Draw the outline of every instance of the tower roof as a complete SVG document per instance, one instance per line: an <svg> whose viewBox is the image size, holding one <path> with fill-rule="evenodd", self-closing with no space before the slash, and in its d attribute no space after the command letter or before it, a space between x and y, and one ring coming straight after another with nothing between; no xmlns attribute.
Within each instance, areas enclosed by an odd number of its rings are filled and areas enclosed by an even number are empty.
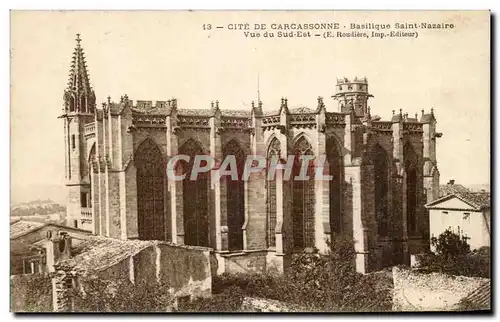
<svg viewBox="0 0 500 322"><path fill-rule="evenodd" d="M77 34L76 41L76 45L75 49L73 53L69 76L68 84L67 85L69 90L82 91L87 93L92 90L89 79L84 53L80 43L81 41L80 34Z"/></svg>

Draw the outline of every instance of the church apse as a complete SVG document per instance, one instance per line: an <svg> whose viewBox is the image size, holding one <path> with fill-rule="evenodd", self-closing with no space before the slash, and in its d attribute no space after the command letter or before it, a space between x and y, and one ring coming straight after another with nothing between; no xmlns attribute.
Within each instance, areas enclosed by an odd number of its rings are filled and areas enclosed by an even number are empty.
<svg viewBox="0 0 500 322"><path fill-rule="evenodd" d="M380 240L406 258L412 250L407 243L421 240L427 214L422 211L425 201L423 177L428 195L434 195L438 170L435 158L435 120L433 112L412 119L401 111L386 122L371 114L367 80L342 78L335 86L338 108L326 105L320 96L316 107L289 107L286 97L274 107L264 108L261 100L249 110L219 109L219 101L207 108L196 109L178 108L177 98L164 101L134 101L124 94L116 103L110 97L101 108L94 107L94 95L89 83L78 40L75 64L71 72L71 83L64 93L64 108L67 188L69 194L68 215L81 223L81 192L88 192L91 186L92 225L94 233L121 239L158 239L180 244L211 247L219 262L219 273L235 267L265 271L272 268L283 272L293 252L311 248L325 254L329 250L327 241L336 236L348 236L354 239L358 272L368 272L381 266L377 261L370 260L378 251ZM213 178L214 169L198 172L194 181L190 180L196 155L203 155L218 160L234 155L239 169L250 153L266 159L279 158L283 166L288 155L325 157L330 180L318 184L313 169L306 168L312 180L283 180L281 170L271 180L267 180L265 168L247 182L241 179L241 168L236 177ZM167 173L168 163L179 155L190 156L189 161L178 160L176 168L187 176L181 181L172 180ZM95 150L89 163L87 150L94 142ZM374 141L380 142L380 147L371 150ZM412 150L402 145L412 141ZM302 168L295 164L294 175ZM424 174L424 163L430 170ZM87 166L92 176L87 179Z"/></svg>

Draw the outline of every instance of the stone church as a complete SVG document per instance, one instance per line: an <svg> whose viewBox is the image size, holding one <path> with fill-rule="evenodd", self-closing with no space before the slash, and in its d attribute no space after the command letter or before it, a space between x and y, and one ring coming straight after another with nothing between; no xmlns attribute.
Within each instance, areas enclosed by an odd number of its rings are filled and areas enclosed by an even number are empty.
<svg viewBox="0 0 500 322"><path fill-rule="evenodd" d="M338 79L333 97L338 103L338 111L327 111L321 96L314 107L289 108L287 99L283 98L279 106L264 107L261 101L254 103L249 111L232 109L217 101L207 105L207 109L191 109L178 105L177 99L158 101L133 100L124 94L117 102L109 98L98 109L95 94L90 84L84 53L78 36L71 64L69 81L64 91L62 116L65 136L65 172L68 195L67 214L68 225L89 230L95 234L121 239L165 240L171 243L210 247L217 258L218 271L283 271L294 252L317 249L321 253L327 252L330 242L342 236L353 239L355 243L357 271L366 272L390 265L409 262L412 255L428 247L429 219L424 205L438 196L439 174L436 158L436 121L433 111L410 116L399 109L387 122L370 113L367 79ZM331 181L315 180L313 175L309 181L284 180L280 169L273 180L265 180L265 173L252 173L248 181L225 177L213 183L209 172L194 180L170 181L165 173L168 160L177 154L194 155L208 155L219 161L227 155L235 155L238 163L243 164L247 155L276 156L284 163L288 155L326 155L325 168L332 177ZM180 166L188 174L194 164L185 162Z"/></svg>

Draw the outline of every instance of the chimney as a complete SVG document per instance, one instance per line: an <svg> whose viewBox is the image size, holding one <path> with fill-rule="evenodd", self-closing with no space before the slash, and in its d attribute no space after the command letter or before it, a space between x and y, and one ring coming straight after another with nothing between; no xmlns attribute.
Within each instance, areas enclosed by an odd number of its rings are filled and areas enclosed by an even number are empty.
<svg viewBox="0 0 500 322"><path fill-rule="evenodd" d="M71 238L67 232L59 232L55 233L52 231L48 231L47 234L45 244L46 252L46 256L47 272L55 272L54 265L61 260L67 259L71 257Z"/></svg>
<svg viewBox="0 0 500 322"><path fill-rule="evenodd" d="M454 179L450 180L449 179L448 185L454 185L455 181Z"/></svg>

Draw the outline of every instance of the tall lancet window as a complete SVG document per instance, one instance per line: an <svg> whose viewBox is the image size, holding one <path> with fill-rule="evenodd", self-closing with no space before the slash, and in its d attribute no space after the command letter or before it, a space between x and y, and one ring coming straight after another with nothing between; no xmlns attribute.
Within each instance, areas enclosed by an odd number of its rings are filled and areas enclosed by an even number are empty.
<svg viewBox="0 0 500 322"><path fill-rule="evenodd" d="M292 213L293 235L293 244L295 249L301 249L307 247L314 247L315 243L314 214L315 197L314 180L314 160L306 161L302 160L302 156L314 156L310 143L303 137L298 139L293 148L295 157L295 161L292 173L293 177L293 190ZM307 179L295 179L299 175L304 162L308 162L305 166Z"/></svg>
<svg viewBox="0 0 500 322"><path fill-rule="evenodd" d="M385 151L378 143L373 150L373 159L375 183L374 189L375 197L375 212L378 230L378 235L384 237L388 235L389 227L388 201L389 185L389 165L387 155Z"/></svg>
<svg viewBox="0 0 500 322"><path fill-rule="evenodd" d="M204 154L203 150L200 144L192 139L190 139L179 148L179 153L190 156L190 162L180 161L179 165L186 175L183 181L183 208L184 230L184 243L188 245L209 247L209 240L208 199L208 191L209 177L207 172L198 173L197 177L191 180L195 156Z"/></svg>
<svg viewBox="0 0 500 322"><path fill-rule="evenodd" d="M138 221L138 227L139 239L144 240L167 240L166 231L166 215L164 206L165 190L165 167L161 151L154 141L148 138L142 142L135 153L134 162L137 169L137 199Z"/></svg>
<svg viewBox="0 0 500 322"><path fill-rule="evenodd" d="M335 138L331 137L326 140L327 159L329 174L333 178L329 182L329 203L330 225L332 236L338 236L342 234L343 230L343 192L342 188L343 184L343 162L340 148Z"/></svg>
<svg viewBox="0 0 500 322"><path fill-rule="evenodd" d="M419 186L418 175L417 168L418 170L418 159L416 154L411 144L406 144L404 147L404 155L406 175L406 194L407 226L407 230L409 235L414 235L417 231L417 212L418 198L417 194Z"/></svg>
<svg viewBox="0 0 500 322"><path fill-rule="evenodd" d="M276 235L275 237L276 229L277 214L276 199L276 175L269 181L266 173L266 177L267 209L267 220L266 222L267 226L266 233L268 247L276 247ZM271 142L268 149L267 157L268 169L271 162L278 162L280 155L280 142L275 137Z"/></svg>
<svg viewBox="0 0 500 322"><path fill-rule="evenodd" d="M245 216L244 182L242 179L245 161L245 155L239 144L235 140L231 140L223 149L224 159L228 156L234 156L236 161L236 168L238 171L238 177L235 181L231 176L226 176L225 180L226 184L227 201L227 214L228 236L228 244L229 250L243 250L243 228Z"/></svg>

